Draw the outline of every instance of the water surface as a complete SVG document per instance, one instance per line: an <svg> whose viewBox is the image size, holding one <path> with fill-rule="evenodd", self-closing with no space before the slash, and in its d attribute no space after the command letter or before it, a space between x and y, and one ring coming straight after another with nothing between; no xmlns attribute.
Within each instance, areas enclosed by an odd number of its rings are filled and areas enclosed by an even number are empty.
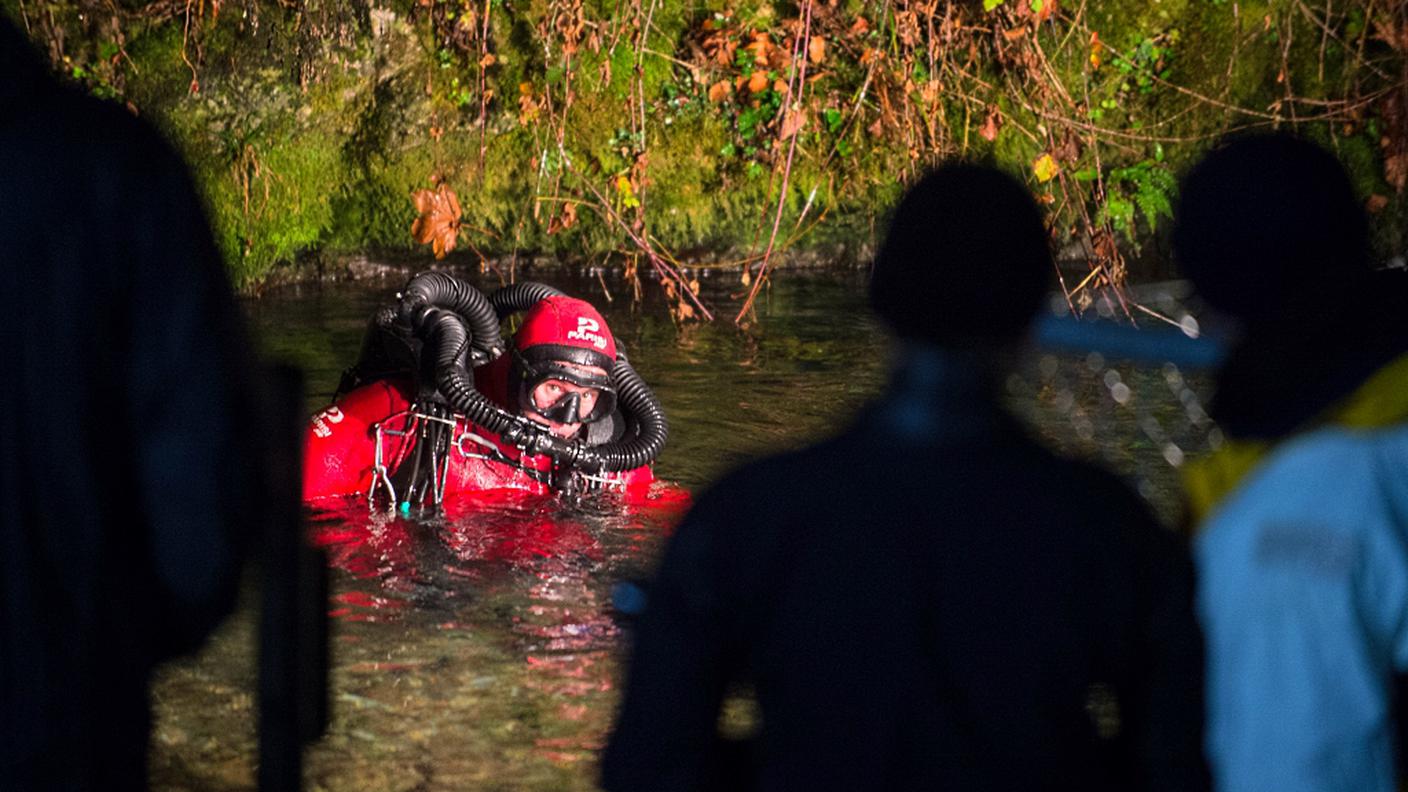
<svg viewBox="0 0 1408 792"><path fill-rule="evenodd" d="M309 513L310 531L332 558L332 724L327 737L306 752L306 788L328 790L593 789L595 758L616 706L625 626L610 605L610 588L620 578L647 573L682 505L675 497L630 510L608 500L570 509L551 499L505 496L451 503L443 515L394 518L357 505ZM863 275L785 273L760 302L759 322L744 332L727 322L675 325L653 284L646 283L644 304L631 303L624 283L546 275L541 279L596 302L638 371L652 384L671 418L670 443L656 466L657 476L696 492L724 470L754 455L796 446L844 427L849 414L884 385L887 339L865 312ZM1012 405L1041 436L1072 453L1100 458L1127 476L1168 520L1176 516L1176 464L1218 441L1202 410L1203 384L1170 366L1112 365L1097 356L1058 356L1029 353L1006 384ZM228 790L252 787L255 773L254 629L258 618L251 598L198 656L169 665L156 683L152 778L157 789ZM322 406L355 356L368 315L402 285L400 279L288 289L246 304L264 351L305 369L310 412ZM735 277L703 277L705 299L727 314Z"/></svg>

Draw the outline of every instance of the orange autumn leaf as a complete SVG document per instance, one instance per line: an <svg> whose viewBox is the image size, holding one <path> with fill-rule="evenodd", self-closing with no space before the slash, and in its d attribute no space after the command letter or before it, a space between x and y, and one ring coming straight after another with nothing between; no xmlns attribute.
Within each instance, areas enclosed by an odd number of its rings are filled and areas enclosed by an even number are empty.
<svg viewBox="0 0 1408 792"><path fill-rule="evenodd" d="M1003 31L1004 38L1009 42L1015 42L1025 37L1027 29L1021 26Z"/></svg>
<svg viewBox="0 0 1408 792"><path fill-rule="evenodd" d="M857 37L865 35L869 30L869 22L862 16L857 16L854 22L849 29L848 34L853 37Z"/></svg>
<svg viewBox="0 0 1408 792"><path fill-rule="evenodd" d="M990 107L987 112L985 119L978 132L982 138L990 142L994 141L1000 131L1002 124L1002 118L1000 113L996 107Z"/></svg>
<svg viewBox="0 0 1408 792"><path fill-rule="evenodd" d="M748 90L752 93L759 93L767 89L769 83L768 74L764 71L759 70L753 72L747 84Z"/></svg>
<svg viewBox="0 0 1408 792"><path fill-rule="evenodd" d="M578 221L577 211L577 205L574 203L568 203L563 205L562 209L560 213L551 218L547 230L549 235L572 228Z"/></svg>
<svg viewBox="0 0 1408 792"><path fill-rule="evenodd" d="M815 65L820 65L825 60L826 52L826 42L824 38L816 37L812 37L808 43L808 56L811 63Z"/></svg>
<svg viewBox="0 0 1408 792"><path fill-rule="evenodd" d="M1408 152L1404 152L1385 157L1384 163L1384 174L1386 182L1394 187L1395 191L1401 194L1408 185Z"/></svg>
<svg viewBox="0 0 1408 792"><path fill-rule="evenodd" d="M786 113L782 122L780 132L780 139L785 140L793 136L806 125L807 120L805 114L798 110L791 110Z"/></svg>
<svg viewBox="0 0 1408 792"><path fill-rule="evenodd" d="M462 214L461 208L456 195L444 182L435 190L420 190L413 193L412 199L419 216L413 222L411 230L414 241L419 244L431 244L435 257L440 260L455 247Z"/></svg>
<svg viewBox="0 0 1408 792"><path fill-rule="evenodd" d="M725 101L729 97L733 90L732 84L727 80L721 80L710 87L708 91L708 97L710 101L716 103Z"/></svg>
<svg viewBox="0 0 1408 792"><path fill-rule="evenodd" d="M1091 65L1092 69L1099 69L1102 64L1102 51L1104 46L1098 36L1098 32L1092 31L1089 45L1090 49L1089 61Z"/></svg>
<svg viewBox="0 0 1408 792"><path fill-rule="evenodd" d="M767 33L760 32L753 34L753 40L743 48L753 53L755 65L768 65L769 54L774 45L772 43Z"/></svg>

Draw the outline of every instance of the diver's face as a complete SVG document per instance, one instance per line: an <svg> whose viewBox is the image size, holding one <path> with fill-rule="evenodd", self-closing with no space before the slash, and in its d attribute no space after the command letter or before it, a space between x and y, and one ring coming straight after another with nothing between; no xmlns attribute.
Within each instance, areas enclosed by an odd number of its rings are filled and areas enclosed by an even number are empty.
<svg viewBox="0 0 1408 792"><path fill-rule="evenodd" d="M574 396L578 403L575 413L579 416L591 415L595 409L600 395L599 390L560 379L546 379L535 386L530 395L534 409L527 411L527 418L548 427L553 434L562 438L573 438L583 425L580 421L560 422L541 414L551 412L553 407ZM587 375L606 376L605 370L597 367L577 365L570 366Z"/></svg>

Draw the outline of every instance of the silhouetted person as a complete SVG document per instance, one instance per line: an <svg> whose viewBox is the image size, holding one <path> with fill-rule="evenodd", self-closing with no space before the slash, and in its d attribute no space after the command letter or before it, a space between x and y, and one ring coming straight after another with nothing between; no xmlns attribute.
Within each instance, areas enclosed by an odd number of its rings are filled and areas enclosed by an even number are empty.
<svg viewBox="0 0 1408 792"><path fill-rule="evenodd" d="M1211 154L1185 177L1176 218L1175 252L1199 295L1241 323L1241 338L1218 377L1211 413L1228 438L1221 450L1186 470L1190 506L1202 525L1196 540L1199 612L1208 641L1208 749L1218 787L1229 790L1395 790L1394 756L1402 744L1390 701L1408 666L1408 285L1404 273L1371 272L1366 218L1343 169L1329 153L1285 134L1237 139Z"/></svg>
<svg viewBox="0 0 1408 792"><path fill-rule="evenodd" d="M156 662L195 647L232 605L249 513L258 498L252 444L258 432L242 418L249 381L242 325L198 200L181 163L154 133L119 107L89 99L56 84L20 34L0 14L0 312L6 328L0 346L0 728L0 787L9 790L121 790L145 787L149 675Z"/></svg>
<svg viewBox="0 0 1408 792"><path fill-rule="evenodd" d="M668 545L640 624L622 709L604 759L604 786L612 791L697 789L737 771L715 737L721 698L740 682L753 688L762 714L748 786L769 790L864 789L1201 789L1206 783L1201 753L1201 644L1192 613L1191 567L1172 534L1159 529L1143 504L1113 477L1088 465L1059 458L1035 443L998 403L1004 363L1043 301L1052 265L1040 212L1020 183L990 168L952 163L922 178L900 203L874 269L870 301L899 338L888 391L838 437L810 448L748 465L703 494Z"/></svg>

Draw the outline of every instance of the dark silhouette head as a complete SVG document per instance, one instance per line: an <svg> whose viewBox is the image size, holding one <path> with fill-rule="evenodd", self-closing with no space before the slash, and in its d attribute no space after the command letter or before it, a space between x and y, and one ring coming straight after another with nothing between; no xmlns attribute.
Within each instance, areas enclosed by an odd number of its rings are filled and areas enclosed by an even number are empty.
<svg viewBox="0 0 1408 792"><path fill-rule="evenodd" d="M1181 267L1203 298L1216 308L1254 325L1276 317L1298 306L1310 305L1330 291L1355 282L1369 269L1367 219L1342 166L1330 153L1311 143L1287 134L1278 133L1239 137L1217 148L1185 176L1180 192L1172 244Z"/></svg>
<svg viewBox="0 0 1408 792"><path fill-rule="evenodd" d="M952 348L1017 340L1030 324L1047 288L1052 266L1047 235L1040 211L1026 188L1015 179L995 169L967 163L948 163L925 175L905 195L896 210L875 263L870 286L871 307L901 337Z"/></svg>

